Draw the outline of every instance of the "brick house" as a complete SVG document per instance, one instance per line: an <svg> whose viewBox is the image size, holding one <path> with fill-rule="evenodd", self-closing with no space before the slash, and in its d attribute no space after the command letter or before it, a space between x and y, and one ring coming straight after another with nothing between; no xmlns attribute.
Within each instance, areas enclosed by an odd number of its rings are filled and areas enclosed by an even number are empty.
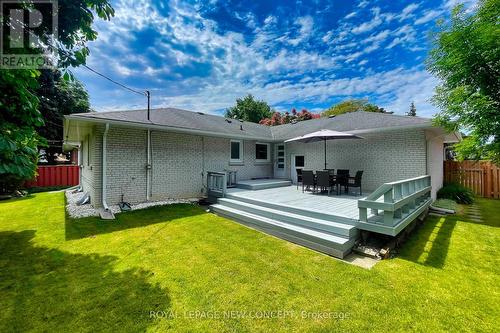
<svg viewBox="0 0 500 333"><path fill-rule="evenodd" d="M93 206L101 207L104 199L109 205L119 203L123 194L127 201L133 203L170 198L188 198L201 197L206 194L206 171L236 171L237 180L261 178L282 178L296 180L296 168L316 170L323 169L323 144L283 143L287 139L322 129L329 129L363 135L365 140L328 141L328 168L339 169L364 170L363 185L366 190L374 190L383 183L428 174L432 176L433 197L442 184L443 143L459 140L457 136L448 134L441 128L434 127L429 119L380 113L354 112L331 118L323 118L272 127L206 114L169 108L152 110L149 122L146 110L103 112L70 115L65 118L65 141L80 143L81 186L90 194ZM105 175L103 171L103 136L107 145L105 152ZM106 197L102 199L104 175L106 184L105 193Z"/></svg>

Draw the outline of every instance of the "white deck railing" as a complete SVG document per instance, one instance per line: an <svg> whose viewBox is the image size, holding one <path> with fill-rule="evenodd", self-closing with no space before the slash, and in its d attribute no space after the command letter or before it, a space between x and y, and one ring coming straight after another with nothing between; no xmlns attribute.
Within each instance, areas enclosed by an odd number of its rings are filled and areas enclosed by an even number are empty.
<svg viewBox="0 0 500 333"><path fill-rule="evenodd" d="M359 216L359 220L369 224L370 222L389 227L394 227L404 221L409 223L416 218L415 214L420 212L423 203L430 203L431 177L427 175L418 177L384 184L364 199L358 200ZM378 216L379 210L383 211L383 218L369 219L367 209L371 209L373 215ZM383 196L383 201L378 200Z"/></svg>
<svg viewBox="0 0 500 333"><path fill-rule="evenodd" d="M207 174L207 196L209 201L216 202L218 198L225 197L227 190L227 172L218 172L208 171Z"/></svg>

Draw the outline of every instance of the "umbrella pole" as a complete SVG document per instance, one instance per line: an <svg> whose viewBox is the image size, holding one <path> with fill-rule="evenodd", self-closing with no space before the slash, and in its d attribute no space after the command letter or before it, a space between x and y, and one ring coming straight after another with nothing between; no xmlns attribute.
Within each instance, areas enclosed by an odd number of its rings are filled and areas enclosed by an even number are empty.
<svg viewBox="0 0 500 333"><path fill-rule="evenodd" d="M326 171L327 167L327 163L326 158L327 148L326 150L327 146L326 148L327 141L328 140L324 139L324 168Z"/></svg>

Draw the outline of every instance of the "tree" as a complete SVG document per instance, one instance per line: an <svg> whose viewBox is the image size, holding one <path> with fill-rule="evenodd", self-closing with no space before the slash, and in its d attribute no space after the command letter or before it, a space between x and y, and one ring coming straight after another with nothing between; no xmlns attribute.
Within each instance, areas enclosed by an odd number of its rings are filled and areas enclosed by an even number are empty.
<svg viewBox="0 0 500 333"><path fill-rule="evenodd" d="M298 113L294 107L291 111L291 113L287 112L282 113L278 112L274 112L270 118L265 118L259 121L259 124L270 126L275 126L299 121L303 121L313 119L320 118L320 115L312 113L305 109L303 109Z"/></svg>
<svg viewBox="0 0 500 333"><path fill-rule="evenodd" d="M39 100L35 93L39 86L40 71L35 69L23 68L19 69L0 69L0 192L10 192L25 180L35 177L38 155L37 147L45 142L37 132L37 128L43 125L44 121L39 109ZM84 63L89 53L86 43L97 38L97 33L92 27L95 13L102 19L108 20L115 14L108 0L58 0L58 27L59 33L57 37L52 34L50 20L43 20L34 32L40 43L55 50L58 56L58 67L65 69L69 66L77 66ZM2 21L7 25L11 25L11 21L3 13ZM42 17L48 17L53 13L42 12ZM26 1L25 8L30 9L30 4ZM70 76L67 71L63 76L68 79ZM31 49L21 53L32 53ZM45 51L39 50L40 55Z"/></svg>
<svg viewBox="0 0 500 333"><path fill-rule="evenodd" d="M334 105L329 108L322 113L322 116L328 117L329 116L335 116L340 115L346 113L359 111L372 112L377 112L386 113L386 110L368 102L368 99L348 99Z"/></svg>
<svg viewBox="0 0 500 333"><path fill-rule="evenodd" d="M62 149L63 133L63 116L74 113L85 113L90 111L90 106L88 93L82 83L76 79L70 80L64 80L61 72L57 70L43 69L39 78L39 87L36 91L36 94L39 99L39 111L41 112L45 125L38 128L37 131L39 135L48 141L48 146L46 150L48 162L51 163L54 153L60 153Z"/></svg>
<svg viewBox="0 0 500 333"><path fill-rule="evenodd" d="M225 117L229 118L238 119L251 122L258 123L262 119L266 118L270 118L272 115L271 107L264 101L260 100L255 100L253 96L250 94L243 98L238 98L236 101L236 105L226 110Z"/></svg>
<svg viewBox="0 0 500 333"><path fill-rule="evenodd" d="M440 111L435 118L435 122L439 125L444 126L451 131L464 130L469 134L464 140L455 146L458 158L481 158L486 157L500 163L500 26L497 21L500 16L500 0L482 0L475 11L469 14L465 12L463 6L458 6L453 9L450 23L445 25L442 21L438 26L439 30L433 36L433 47L427 60L428 70L440 79L441 83L436 89L433 101Z"/></svg>
<svg viewBox="0 0 500 333"><path fill-rule="evenodd" d="M406 114L408 116L415 116L417 115L416 110L416 108L414 102L412 101L410 105L410 109L409 110Z"/></svg>

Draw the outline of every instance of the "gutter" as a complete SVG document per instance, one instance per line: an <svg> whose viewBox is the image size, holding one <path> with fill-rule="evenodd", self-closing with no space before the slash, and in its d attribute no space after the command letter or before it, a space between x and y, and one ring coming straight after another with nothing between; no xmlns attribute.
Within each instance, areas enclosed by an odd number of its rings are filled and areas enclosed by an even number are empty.
<svg viewBox="0 0 500 333"><path fill-rule="evenodd" d="M102 204L104 208L108 212L109 208L106 201L106 195L107 177L106 173L107 167L107 137L110 125L106 122L105 129L103 134L102 149Z"/></svg>
<svg viewBox="0 0 500 333"><path fill-rule="evenodd" d="M215 133L212 131L208 131L178 127L142 123L126 121L93 118L73 116L65 116L66 119L92 123L98 123L122 126L127 127L155 130L196 135L202 136L227 138L247 140L258 140L268 142L281 142L284 140L274 139L271 136L267 137L255 137L247 135L242 135L227 133Z"/></svg>

